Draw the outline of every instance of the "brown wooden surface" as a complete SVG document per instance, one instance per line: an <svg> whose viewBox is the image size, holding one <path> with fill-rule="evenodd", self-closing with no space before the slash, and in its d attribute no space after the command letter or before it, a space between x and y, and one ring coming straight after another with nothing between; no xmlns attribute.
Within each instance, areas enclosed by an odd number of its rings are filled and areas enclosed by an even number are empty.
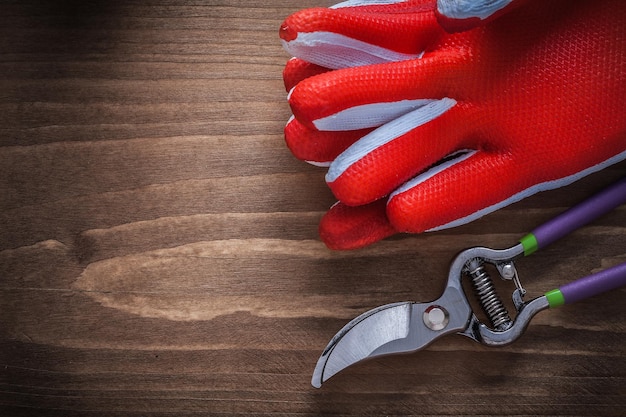
<svg viewBox="0 0 626 417"><path fill-rule="evenodd" d="M394 238L361 251L338 253L327 250L317 237L317 222L333 199L323 182L324 172L294 159L283 144L282 128L289 115L280 73L287 58L277 39L280 20L297 9L329 3L309 1L232 0L181 2L167 0L141 1L54 2L2 1L0 11L0 416L383 415L623 415L626 411L626 294L623 290L538 315L522 339L507 348L486 348L459 336L448 336L420 353L371 361L345 371L317 390L308 385L314 365L326 342L352 317L379 304L410 299L426 301L441 293L450 261L458 250L478 244L504 248L537 225L626 173L624 162L561 190L540 194L469 225L440 233ZM531 296L626 259L626 206L518 265Z"/></svg>

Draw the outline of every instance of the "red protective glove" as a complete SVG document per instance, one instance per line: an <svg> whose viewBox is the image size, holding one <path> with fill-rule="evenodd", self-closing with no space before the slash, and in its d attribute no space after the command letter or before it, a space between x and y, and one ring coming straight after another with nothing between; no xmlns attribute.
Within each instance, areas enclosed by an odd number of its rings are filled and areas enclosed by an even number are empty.
<svg viewBox="0 0 626 417"><path fill-rule="evenodd" d="M320 226L321 237L329 247L337 249L359 248L397 232L424 232L463 224L539 191L559 187L626 158L626 118L621 104L626 98L626 2L619 0L593 1L535 1L515 9L488 24L462 33L446 34L437 23L434 1L412 0L393 4L305 10L289 17L279 31L286 49L298 58L287 63L284 75L294 116L285 129L286 143L297 157L321 165L330 165L326 180L339 201L324 217ZM368 2L353 0L347 6Z"/></svg>

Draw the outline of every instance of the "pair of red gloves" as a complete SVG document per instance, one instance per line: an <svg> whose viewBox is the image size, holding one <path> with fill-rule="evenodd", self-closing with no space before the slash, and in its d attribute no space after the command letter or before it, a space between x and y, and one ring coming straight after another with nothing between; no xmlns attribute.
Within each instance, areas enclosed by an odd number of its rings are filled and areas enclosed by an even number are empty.
<svg viewBox="0 0 626 417"><path fill-rule="evenodd" d="M279 30L284 47L294 58L288 62L283 74L293 115L285 129L286 143L297 158L329 168L325 179L339 202L321 219L320 236L331 249L360 248L398 232L418 233L461 225L540 191L560 187L626 158L626 2L619 0L438 0L349 0L333 7L303 10L288 17Z"/></svg>

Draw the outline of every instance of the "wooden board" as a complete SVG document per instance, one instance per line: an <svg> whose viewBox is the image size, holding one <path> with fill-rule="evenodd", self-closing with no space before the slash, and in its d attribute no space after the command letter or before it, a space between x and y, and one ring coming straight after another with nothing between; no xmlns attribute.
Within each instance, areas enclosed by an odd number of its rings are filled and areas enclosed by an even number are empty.
<svg viewBox="0 0 626 417"><path fill-rule="evenodd" d="M563 189L542 193L461 228L426 235L397 237L360 251L340 253L327 250L317 237L317 222L334 200L323 181L324 171L295 160L283 144L282 129L290 114L280 76L287 57L278 40L277 28L284 17L300 8L330 4L310 1L223 0L210 2L145 1L47 2L28 0L0 4L0 412L1 416L428 415L623 415L626 405L626 293L622 290L538 315L522 339L507 348L487 348L459 336L450 336L417 354L376 360L348 369L317 390L309 385L314 364L327 342L349 319L370 308L393 301L434 299L442 291L450 261L460 249L475 245L506 247L537 225L626 174L623 162ZM626 207L622 207L550 248L517 265L531 296L626 259Z"/></svg>

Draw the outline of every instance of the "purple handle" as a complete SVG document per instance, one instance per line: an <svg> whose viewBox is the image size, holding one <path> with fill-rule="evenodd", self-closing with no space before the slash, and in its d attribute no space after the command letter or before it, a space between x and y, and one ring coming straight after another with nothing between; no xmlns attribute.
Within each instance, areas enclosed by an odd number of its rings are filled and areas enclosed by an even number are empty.
<svg viewBox="0 0 626 417"><path fill-rule="evenodd" d="M543 248L547 246L593 220L607 213L622 204L626 203L626 178L623 179L590 198L566 211L560 215L535 229L531 234L535 237L538 248Z"/></svg>
<svg viewBox="0 0 626 417"><path fill-rule="evenodd" d="M573 303L583 299L597 295L601 293L616 289L626 285L626 262L616 266L599 272L577 280L573 282L566 284L559 288L564 300L565 304Z"/></svg>

